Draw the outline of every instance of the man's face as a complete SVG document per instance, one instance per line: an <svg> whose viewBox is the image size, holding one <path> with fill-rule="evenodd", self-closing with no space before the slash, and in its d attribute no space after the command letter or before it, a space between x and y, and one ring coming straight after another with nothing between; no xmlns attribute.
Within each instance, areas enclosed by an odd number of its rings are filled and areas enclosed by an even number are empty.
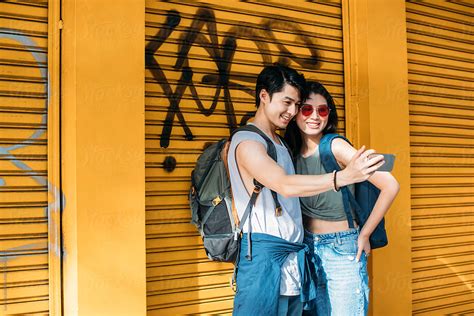
<svg viewBox="0 0 474 316"><path fill-rule="evenodd" d="M282 90L273 94L270 101L270 95L263 89L260 93L260 97L262 102L260 106L264 106L264 111L266 116L273 125L277 128L285 129L293 117L297 114L298 109L298 105L300 101L299 91L294 87L290 85L285 84Z"/></svg>

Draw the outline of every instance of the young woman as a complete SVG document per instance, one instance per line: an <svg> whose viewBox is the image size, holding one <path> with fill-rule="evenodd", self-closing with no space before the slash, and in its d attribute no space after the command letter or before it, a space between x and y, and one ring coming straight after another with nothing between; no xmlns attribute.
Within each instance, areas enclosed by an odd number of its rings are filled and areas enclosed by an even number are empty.
<svg viewBox="0 0 474 316"><path fill-rule="evenodd" d="M318 281L317 300L311 304L312 310L306 313L312 315L366 315L368 310L368 298L369 292L366 262L371 250L369 241L369 237L392 203L399 190L399 184L389 172L381 172L377 171L368 180L382 191L371 214L364 227L360 228L354 223L355 228L350 228L347 219L343 204L342 191L330 191L313 196L300 198L305 230L305 236L304 241L313 252L318 268L317 275ZM285 137L292 148L296 159L296 172L300 174L324 174L328 172L324 169L319 156L318 146L323 135L329 133L335 133L338 121L336 109L333 99L321 83L308 81L307 86L309 97L300 107L298 114L288 126ZM344 140L340 138L335 138L332 143L331 149L340 167L344 168L349 162L357 150ZM350 184L349 188L354 194L354 186Z"/></svg>

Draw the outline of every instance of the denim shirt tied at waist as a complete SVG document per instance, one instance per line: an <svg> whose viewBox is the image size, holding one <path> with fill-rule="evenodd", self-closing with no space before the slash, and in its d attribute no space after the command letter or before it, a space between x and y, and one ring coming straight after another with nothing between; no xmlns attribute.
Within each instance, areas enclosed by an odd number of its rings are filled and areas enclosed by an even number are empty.
<svg viewBox="0 0 474 316"><path fill-rule="evenodd" d="M235 296L233 315L276 315L278 311L278 304L280 288L281 271L281 267L290 253L297 252L298 265L302 283L300 293L300 298L302 302L308 302L316 298L316 288L317 280L314 278L316 269L315 262L308 246L303 243L296 243L290 242L278 237L261 233L251 233L252 261L246 259L248 244L247 234L244 235L241 241L241 246L237 277L236 281L237 285L237 292Z"/></svg>

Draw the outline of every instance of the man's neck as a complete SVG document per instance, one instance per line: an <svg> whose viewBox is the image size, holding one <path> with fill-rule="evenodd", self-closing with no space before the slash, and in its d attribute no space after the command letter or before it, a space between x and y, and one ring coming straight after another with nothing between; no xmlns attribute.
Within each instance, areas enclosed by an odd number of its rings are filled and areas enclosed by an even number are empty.
<svg viewBox="0 0 474 316"><path fill-rule="evenodd" d="M250 122L255 125L261 130L271 137L276 141L279 142L278 136L276 134L277 127L269 121L264 112L263 113L263 108L259 108L256 113L253 120Z"/></svg>

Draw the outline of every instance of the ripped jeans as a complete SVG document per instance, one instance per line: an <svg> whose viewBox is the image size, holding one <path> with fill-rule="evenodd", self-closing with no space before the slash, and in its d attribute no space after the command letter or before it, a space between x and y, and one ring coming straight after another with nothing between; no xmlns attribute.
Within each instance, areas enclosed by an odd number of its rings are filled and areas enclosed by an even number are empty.
<svg viewBox="0 0 474 316"><path fill-rule="evenodd" d="M358 229L351 229L342 232L323 234L315 234L305 231L304 243L306 243L314 254L314 259L316 260L318 285L317 288L317 298L309 303L304 309L310 308L312 310L305 310L304 315L316 315L320 316L333 315L337 316L356 315L367 315L369 294L367 267L367 257L363 251L359 262L356 261L357 247L357 241L359 234Z"/></svg>

